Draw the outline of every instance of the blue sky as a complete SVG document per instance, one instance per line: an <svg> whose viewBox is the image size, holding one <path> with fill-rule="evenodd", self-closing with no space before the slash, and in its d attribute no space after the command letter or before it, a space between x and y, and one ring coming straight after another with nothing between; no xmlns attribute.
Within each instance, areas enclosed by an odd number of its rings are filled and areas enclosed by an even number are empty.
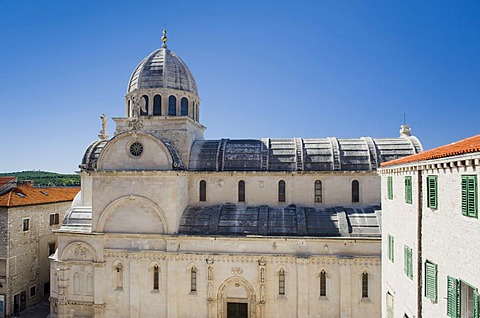
<svg viewBox="0 0 480 318"><path fill-rule="evenodd" d="M128 80L135 66L149 53L159 47L162 27L168 28L169 47L186 62L196 78L201 100L200 121L207 127L206 138L323 137L396 137L405 113L413 132L428 149L480 133L478 126L480 111L480 1L261 1L50 1L0 0L0 80L1 108L0 125L3 138L0 165L0 172L36 169L67 173L76 172L85 148L96 138L101 126L100 115L105 112L109 118L124 116L124 97ZM109 119L108 134L113 135L114 123Z"/></svg>

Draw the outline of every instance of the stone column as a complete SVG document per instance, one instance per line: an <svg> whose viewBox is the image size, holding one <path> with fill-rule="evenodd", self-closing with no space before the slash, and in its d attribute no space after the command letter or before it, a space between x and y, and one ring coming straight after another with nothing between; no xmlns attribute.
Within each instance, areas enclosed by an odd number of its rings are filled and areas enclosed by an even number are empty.
<svg viewBox="0 0 480 318"><path fill-rule="evenodd" d="M177 279L186 275L179 275L178 270L179 267L174 259L167 258L167 300L166 298L167 306L167 317L174 318L178 316L177 311L177 292L178 284ZM179 295L183 295L186 293L180 290Z"/></svg>
<svg viewBox="0 0 480 318"><path fill-rule="evenodd" d="M128 275L128 286L123 286L124 290L128 289L129 300L130 306L130 318L141 318L142 314L140 310L140 295L143 291L139 283L139 279L138 274L141 273L143 268L140 268L138 255L129 255L128 262L128 271L123 275Z"/></svg>
<svg viewBox="0 0 480 318"><path fill-rule="evenodd" d="M295 285L296 285L297 301L297 317L308 317L309 307L309 298L308 294L309 286L308 267L309 259L304 257L296 257L296 269L297 269Z"/></svg>
<svg viewBox="0 0 480 318"><path fill-rule="evenodd" d="M104 298L104 290L103 283L105 279L105 263L94 263L94 306L93 304L94 312L94 318L103 318L105 313L104 314L105 309Z"/></svg>
<svg viewBox="0 0 480 318"><path fill-rule="evenodd" d="M351 309L352 305L351 304L352 300L353 290L355 282L352 282L352 257L344 257L339 259L340 279L340 297L341 301L340 306L340 316L343 318L351 318Z"/></svg>
<svg viewBox="0 0 480 318"><path fill-rule="evenodd" d="M69 266L65 263L59 262L57 263L58 283L57 287L58 293L58 318L69 318L68 298L68 294L69 274Z"/></svg>

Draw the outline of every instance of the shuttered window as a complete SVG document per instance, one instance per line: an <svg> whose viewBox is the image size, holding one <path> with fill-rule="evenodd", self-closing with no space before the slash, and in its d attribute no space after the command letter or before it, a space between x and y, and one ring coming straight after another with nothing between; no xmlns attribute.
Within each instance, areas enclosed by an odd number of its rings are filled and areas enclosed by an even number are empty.
<svg viewBox="0 0 480 318"><path fill-rule="evenodd" d="M413 279L413 273L412 254L412 249L406 245L404 247L404 270L406 275L411 279Z"/></svg>
<svg viewBox="0 0 480 318"><path fill-rule="evenodd" d="M428 207L433 209L437 209L438 205L438 201L437 180L437 176L431 175L427 177L427 205Z"/></svg>
<svg viewBox="0 0 480 318"><path fill-rule="evenodd" d="M462 175L462 214L469 217L473 217L477 218L477 175Z"/></svg>
<svg viewBox="0 0 480 318"><path fill-rule="evenodd" d="M460 318L460 305L459 307L460 299L460 285L458 280L452 277L448 276L447 279L447 316L453 318Z"/></svg>
<svg viewBox="0 0 480 318"><path fill-rule="evenodd" d="M387 196L389 200L393 200L393 180L392 176L388 176L387 179Z"/></svg>
<svg viewBox="0 0 480 318"><path fill-rule="evenodd" d="M433 263L426 261L425 264L425 296L435 302L437 301L437 265Z"/></svg>
<svg viewBox="0 0 480 318"><path fill-rule="evenodd" d="M390 235L388 235L388 259L393 262L394 262L394 237Z"/></svg>
<svg viewBox="0 0 480 318"><path fill-rule="evenodd" d="M410 176L406 176L404 181L405 185L405 202L411 204L412 202L412 177Z"/></svg>

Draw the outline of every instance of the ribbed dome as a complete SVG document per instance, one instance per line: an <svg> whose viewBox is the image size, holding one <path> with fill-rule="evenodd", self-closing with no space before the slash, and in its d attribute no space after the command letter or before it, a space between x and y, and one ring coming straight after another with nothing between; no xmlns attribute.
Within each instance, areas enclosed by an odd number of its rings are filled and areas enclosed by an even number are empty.
<svg viewBox="0 0 480 318"><path fill-rule="evenodd" d="M156 50L142 60L133 73L129 81L127 94L135 90L135 89L150 88L166 88L191 92L198 95L196 82L191 72L185 63L173 52L164 47Z"/></svg>

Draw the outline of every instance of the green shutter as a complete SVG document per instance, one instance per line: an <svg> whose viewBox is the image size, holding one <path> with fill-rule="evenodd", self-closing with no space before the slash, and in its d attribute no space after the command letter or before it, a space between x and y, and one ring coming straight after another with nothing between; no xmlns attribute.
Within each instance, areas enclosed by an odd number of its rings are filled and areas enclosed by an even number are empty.
<svg viewBox="0 0 480 318"><path fill-rule="evenodd" d="M405 273L411 280L413 277L412 256L412 249L409 247L405 245L404 248L404 267Z"/></svg>
<svg viewBox="0 0 480 318"><path fill-rule="evenodd" d="M428 206L429 208L436 209L438 205L438 201L437 180L437 176L427 176L427 186Z"/></svg>
<svg viewBox="0 0 480 318"><path fill-rule="evenodd" d="M462 178L462 214L466 216L473 217L477 217L478 204L477 203L477 175L463 175Z"/></svg>
<svg viewBox="0 0 480 318"><path fill-rule="evenodd" d="M410 176L406 176L404 181L405 183L405 202L411 204L412 202L412 177Z"/></svg>
<svg viewBox="0 0 480 318"><path fill-rule="evenodd" d="M437 265L429 262L425 262L425 297L426 297L436 302L437 298Z"/></svg>
<svg viewBox="0 0 480 318"><path fill-rule="evenodd" d="M389 200L393 200L393 181L392 176L388 176L387 179L387 192L388 198Z"/></svg>
<svg viewBox="0 0 480 318"><path fill-rule="evenodd" d="M394 262L394 237L390 235L388 235L388 257L390 261Z"/></svg>
<svg viewBox="0 0 480 318"><path fill-rule="evenodd" d="M475 318L479 318L479 297L478 290L476 289L474 289L473 300L474 304L474 313L473 317Z"/></svg>
<svg viewBox="0 0 480 318"><path fill-rule="evenodd" d="M460 289L459 291L460 285L458 281L458 280L452 277L448 276L447 279L447 316L453 318L460 318L460 306L459 302L460 294Z"/></svg>

